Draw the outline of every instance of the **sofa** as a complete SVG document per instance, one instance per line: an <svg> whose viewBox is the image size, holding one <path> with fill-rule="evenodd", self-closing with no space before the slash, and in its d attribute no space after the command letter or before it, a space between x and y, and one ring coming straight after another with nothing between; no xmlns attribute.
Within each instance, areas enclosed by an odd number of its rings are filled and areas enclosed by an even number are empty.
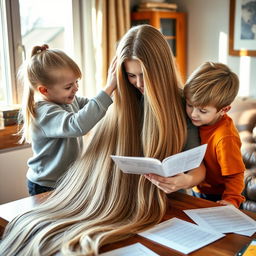
<svg viewBox="0 0 256 256"><path fill-rule="evenodd" d="M256 212L256 99L248 97L237 97L231 106L231 109L228 113L233 120L235 125L238 129L242 144L241 150L243 158L246 168L244 182L245 180L245 187L243 193L246 199L244 203L241 206L242 209L251 211Z"/></svg>

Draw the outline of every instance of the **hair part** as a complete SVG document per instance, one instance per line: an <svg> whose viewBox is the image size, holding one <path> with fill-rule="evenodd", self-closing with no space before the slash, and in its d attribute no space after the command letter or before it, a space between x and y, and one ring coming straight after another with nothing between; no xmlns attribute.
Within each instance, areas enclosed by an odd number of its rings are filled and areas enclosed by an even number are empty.
<svg viewBox="0 0 256 256"><path fill-rule="evenodd" d="M236 74L230 70L230 69L227 65L220 63L209 62L205 62L194 71L189 78L186 83L184 89L184 94L190 101L194 106L200 107L211 106L215 107L218 111L225 107L230 105L234 100L238 93L239 87L239 80Z"/></svg>
<svg viewBox="0 0 256 256"><path fill-rule="evenodd" d="M182 105L181 94L180 74L178 73L172 52L168 43L160 32L155 28L149 25L133 26L120 42L117 49L117 53L120 70L118 71L119 75L119 83L127 83L126 87L122 86L122 88L129 88L129 90L137 90L129 83L127 75L125 71L124 64L125 60L135 59L139 61L142 68L144 83L144 118L147 119L147 127L143 127L142 139L150 144L156 145L157 150L154 152L154 156L148 147L149 152L143 152L145 156L151 155L153 157L158 157L162 160L167 156L166 153L173 154L180 152L183 148L187 133L184 109ZM156 136L152 136L152 130L159 132ZM174 139L173 134L178 134ZM176 129L180 126L180 130ZM169 106L166 105L167 101Z"/></svg>

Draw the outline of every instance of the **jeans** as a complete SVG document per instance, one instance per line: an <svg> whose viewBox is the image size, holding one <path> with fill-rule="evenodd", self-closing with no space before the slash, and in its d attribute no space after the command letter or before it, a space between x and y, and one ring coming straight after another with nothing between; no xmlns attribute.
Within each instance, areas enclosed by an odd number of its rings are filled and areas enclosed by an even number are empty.
<svg viewBox="0 0 256 256"><path fill-rule="evenodd" d="M192 195L195 197L204 199L215 202L221 200L222 198L222 196L221 195L205 194L197 192L194 192L192 189Z"/></svg>
<svg viewBox="0 0 256 256"><path fill-rule="evenodd" d="M45 192L51 191L55 188L50 187L42 186L32 182L29 180L27 180L28 191L29 191L30 196L31 196Z"/></svg>

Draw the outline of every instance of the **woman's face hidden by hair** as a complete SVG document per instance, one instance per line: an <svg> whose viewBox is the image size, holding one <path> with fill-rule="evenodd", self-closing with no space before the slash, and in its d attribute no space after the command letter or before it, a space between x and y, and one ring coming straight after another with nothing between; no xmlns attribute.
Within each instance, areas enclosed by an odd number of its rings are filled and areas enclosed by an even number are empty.
<svg viewBox="0 0 256 256"><path fill-rule="evenodd" d="M144 85L143 74L140 62L139 61L134 59L130 59L125 61L124 64L125 69L129 82L143 94L144 94Z"/></svg>
<svg viewBox="0 0 256 256"><path fill-rule="evenodd" d="M70 104L74 101L75 95L78 90L78 79L72 70L66 69L61 69L63 70L54 71L54 75L58 76L57 77L57 82L52 86L46 86L42 85L38 86L38 90L42 95L45 100L59 104Z"/></svg>

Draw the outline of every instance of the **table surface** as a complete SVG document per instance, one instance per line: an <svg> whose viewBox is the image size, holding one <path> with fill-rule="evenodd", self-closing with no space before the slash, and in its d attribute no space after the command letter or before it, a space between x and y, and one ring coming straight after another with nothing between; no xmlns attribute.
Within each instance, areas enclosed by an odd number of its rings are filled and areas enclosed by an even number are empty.
<svg viewBox="0 0 256 256"><path fill-rule="evenodd" d="M231 233L224 237L208 245L189 254L192 256L203 256L208 255L221 256L236 255L234 254L253 239L251 238L256 238L256 234L250 237L240 235ZM194 223L182 210L217 206L219 204L202 199L196 198L186 194L176 192L169 195L168 208L163 220L166 220L175 217ZM33 209L33 207L43 201L47 198L47 193L33 196L34 197L29 197L5 204L0 205L0 236L8 222L12 220L17 214ZM133 244L139 242L158 254L162 256L178 256L185 255L164 246L151 241L138 235L136 235L125 240L105 246L101 249L101 253L107 251ZM248 211L242 211L255 220L256 220L256 213Z"/></svg>

